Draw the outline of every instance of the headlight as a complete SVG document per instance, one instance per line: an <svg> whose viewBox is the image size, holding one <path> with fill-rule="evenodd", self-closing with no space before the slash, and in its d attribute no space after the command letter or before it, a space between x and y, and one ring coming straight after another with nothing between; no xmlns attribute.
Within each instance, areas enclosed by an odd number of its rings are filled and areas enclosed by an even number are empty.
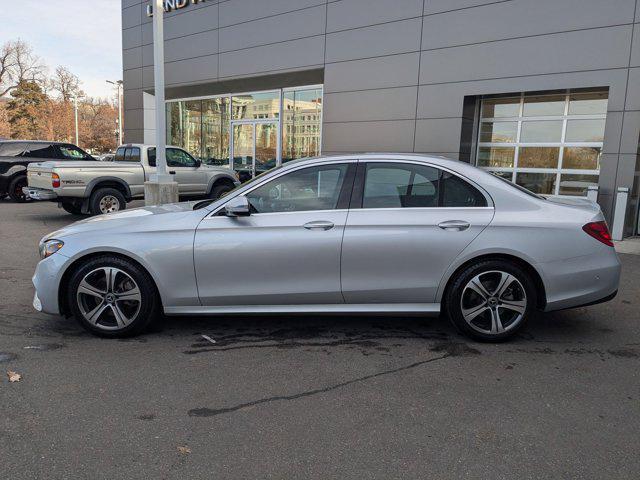
<svg viewBox="0 0 640 480"><path fill-rule="evenodd" d="M58 251L62 248L64 244L61 240L50 239L49 240L41 241L39 245L39 251L41 259L47 258L52 255Z"/></svg>

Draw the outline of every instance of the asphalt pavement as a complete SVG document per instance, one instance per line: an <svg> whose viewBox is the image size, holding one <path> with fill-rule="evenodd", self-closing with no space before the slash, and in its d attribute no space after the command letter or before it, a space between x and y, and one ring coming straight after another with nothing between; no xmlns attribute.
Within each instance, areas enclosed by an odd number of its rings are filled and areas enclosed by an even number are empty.
<svg viewBox="0 0 640 480"><path fill-rule="evenodd" d="M0 200L0 478L13 479L426 479L633 479L640 475L640 256L622 255L623 276L620 294L610 303L536 316L516 340L503 344L478 344L459 336L445 318L362 316L338 316L174 318L159 320L149 334L128 340L106 340L90 336L72 320L36 313L31 306L33 291L30 279L38 260L37 243L43 235L78 219L49 203L18 204ZM20 382L8 382L7 370L21 374Z"/></svg>

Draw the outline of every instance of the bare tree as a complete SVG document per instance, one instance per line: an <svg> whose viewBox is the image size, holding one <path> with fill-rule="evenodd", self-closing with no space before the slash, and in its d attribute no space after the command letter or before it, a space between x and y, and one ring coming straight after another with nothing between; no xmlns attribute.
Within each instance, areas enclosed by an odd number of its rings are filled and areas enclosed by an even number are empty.
<svg viewBox="0 0 640 480"><path fill-rule="evenodd" d="M63 101L66 102L70 101L74 96L82 96L84 94L80 88L80 82L79 78L65 67L61 66L58 66L55 71L53 76L50 81L50 86L51 90L58 92Z"/></svg>
<svg viewBox="0 0 640 480"><path fill-rule="evenodd" d="M22 40L8 41L0 48L0 97L4 96L10 91L18 86L21 81L31 81L42 85L45 81L45 76L46 68L41 62L39 58L33 53L32 48Z"/></svg>

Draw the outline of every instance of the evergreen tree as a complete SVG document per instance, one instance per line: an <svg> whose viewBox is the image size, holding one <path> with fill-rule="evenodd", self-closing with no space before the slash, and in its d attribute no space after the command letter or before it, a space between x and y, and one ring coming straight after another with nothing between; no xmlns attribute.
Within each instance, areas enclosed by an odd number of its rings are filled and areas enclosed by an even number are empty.
<svg viewBox="0 0 640 480"><path fill-rule="evenodd" d="M29 139L42 139L45 134L43 112L47 106L48 98L41 88L36 82L23 80L19 82L16 88L10 92L12 99L7 103L8 121L10 126L12 138Z"/></svg>

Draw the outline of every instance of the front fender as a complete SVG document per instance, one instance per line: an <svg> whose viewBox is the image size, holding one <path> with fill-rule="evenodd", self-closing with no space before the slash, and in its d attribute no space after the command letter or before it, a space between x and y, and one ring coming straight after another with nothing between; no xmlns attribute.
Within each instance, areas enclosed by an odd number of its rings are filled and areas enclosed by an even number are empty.
<svg viewBox="0 0 640 480"><path fill-rule="evenodd" d="M210 195L214 186L219 180L223 179L227 179L233 183L236 187L240 184L238 180L231 174L223 172L220 172L213 175L209 180L207 190L207 194Z"/></svg>

